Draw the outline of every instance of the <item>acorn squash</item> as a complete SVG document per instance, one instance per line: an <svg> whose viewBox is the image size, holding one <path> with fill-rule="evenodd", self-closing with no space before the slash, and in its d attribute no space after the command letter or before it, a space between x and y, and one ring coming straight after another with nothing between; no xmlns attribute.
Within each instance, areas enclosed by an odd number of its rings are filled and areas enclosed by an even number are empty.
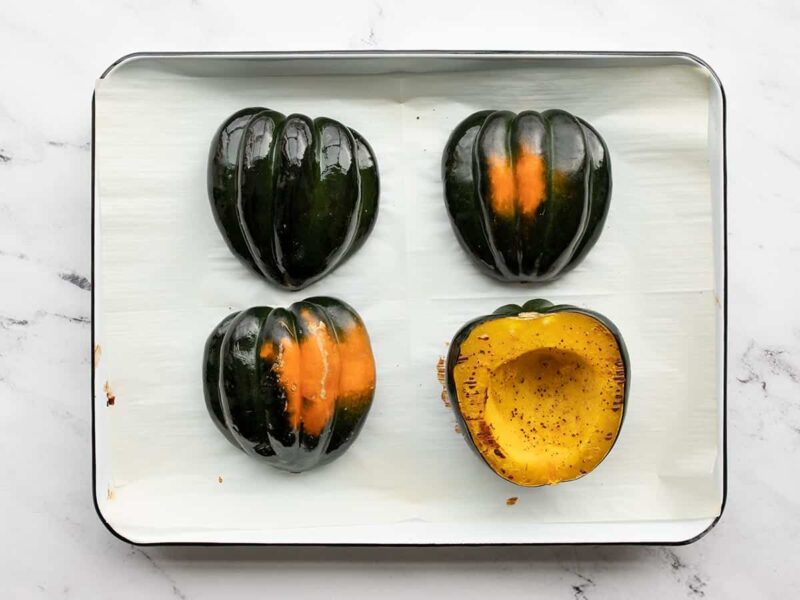
<svg viewBox="0 0 800 600"><path fill-rule="evenodd" d="M562 110L512 112L485 110L469 116L455 128L445 147L442 164L445 202L458 240L482 271L502 281L540 282L554 279L576 266L587 254L599 237L608 213L612 184L609 152L600 134L587 122Z"/></svg>
<svg viewBox="0 0 800 600"><path fill-rule="evenodd" d="M302 289L326 275L359 249L374 226L378 211L379 178L376 158L368 142L357 132L332 119L322 117L314 119L298 114L287 116L266 108L250 107L236 112L223 122L212 140L208 163L208 192L215 220L231 251L242 261L273 284L289 290Z"/></svg>
<svg viewBox="0 0 800 600"><path fill-rule="evenodd" d="M522 486L538 486L574 480L592 471L607 455L618 438L625 413L630 374L628 355L622 337L614 324L600 314L568 305L555 306L545 300L532 300L522 306L510 305L502 307L490 315L474 319L461 328L452 340L445 366L446 391L465 439L492 470L504 479Z"/></svg>
<svg viewBox="0 0 800 600"><path fill-rule="evenodd" d="M203 373L206 406L214 424L232 444L246 453L277 468L293 472L301 472L339 457L355 440L363 426L372 402L375 388L375 364L367 331L357 312L339 299L316 297L292 304L289 308L255 307L229 315L214 328L205 345Z"/></svg>

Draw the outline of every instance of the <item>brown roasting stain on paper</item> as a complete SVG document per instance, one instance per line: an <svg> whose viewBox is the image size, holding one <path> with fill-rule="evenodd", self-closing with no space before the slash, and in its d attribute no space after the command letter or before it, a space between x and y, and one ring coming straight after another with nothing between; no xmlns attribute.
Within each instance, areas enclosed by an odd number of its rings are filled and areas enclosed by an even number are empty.
<svg viewBox="0 0 800 600"><path fill-rule="evenodd" d="M105 393L107 398L107 403L106 405L110 407L115 405L116 397L112 390L108 381L106 381L103 387Z"/></svg>
<svg viewBox="0 0 800 600"><path fill-rule="evenodd" d="M440 355L437 365L437 378L442 387L441 399L446 408L450 408L451 406L446 389L445 376L445 358Z"/></svg>

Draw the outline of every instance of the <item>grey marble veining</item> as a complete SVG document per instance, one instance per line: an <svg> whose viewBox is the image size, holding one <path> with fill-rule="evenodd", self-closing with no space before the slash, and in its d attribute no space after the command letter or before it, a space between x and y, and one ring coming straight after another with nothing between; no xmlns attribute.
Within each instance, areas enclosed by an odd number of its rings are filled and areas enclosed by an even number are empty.
<svg viewBox="0 0 800 600"><path fill-rule="evenodd" d="M677 0L662 4L594 2L582 7L568 2L527 9L519 3L496 1L480 7L458 3L356 1L351 3L295 2L268 7L261 2L57 2L8 3L0 13L0 296L0 527L3 598L193 598L283 596L411 596L601 598L737 598L794 597L800 590L800 481L797 476L800 444L800 289L795 273L800 250L796 182L800 178L797 103L800 98L800 80L794 75L800 54L796 41L800 4L785 0L737 6L722 2ZM133 548L111 536L96 517L91 500L90 407L90 102L94 80L115 58L135 50L298 49L302 48L678 49L699 54L719 72L728 96L730 303L728 392L729 496L723 520L707 537L687 547L456 548L428 549Z"/></svg>

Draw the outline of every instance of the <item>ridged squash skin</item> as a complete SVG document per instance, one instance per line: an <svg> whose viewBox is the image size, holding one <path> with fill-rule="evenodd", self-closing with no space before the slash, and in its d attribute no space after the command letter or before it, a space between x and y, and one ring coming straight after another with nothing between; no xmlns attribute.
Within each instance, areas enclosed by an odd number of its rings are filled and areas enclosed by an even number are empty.
<svg viewBox="0 0 800 600"><path fill-rule="evenodd" d="M222 434L235 446L247 454L276 468L292 472L305 471L338 458L352 445L362 428L372 403L375 387L375 364L367 331L357 312L341 300L327 297L314 297L295 303L288 308L255 307L228 315L213 329L206 343L203 360L203 377L205 400L210 417Z"/></svg>
<svg viewBox="0 0 800 600"><path fill-rule="evenodd" d="M612 186L610 155L603 138L589 123L563 110L513 112L487 109L470 115L454 129L444 149L442 164L445 202L457 239L483 272L499 280L513 282L542 282L556 279L581 262L599 238L608 213Z"/></svg>
<svg viewBox="0 0 800 600"><path fill-rule="evenodd" d="M236 112L223 122L212 139L207 167L208 193L214 218L231 251L244 263L273 284L288 290L299 290L317 281L341 264L361 247L372 230L377 217L379 196L379 177L376 157L365 138L337 121L324 117L312 119L302 114L285 115L263 107L249 107Z"/></svg>

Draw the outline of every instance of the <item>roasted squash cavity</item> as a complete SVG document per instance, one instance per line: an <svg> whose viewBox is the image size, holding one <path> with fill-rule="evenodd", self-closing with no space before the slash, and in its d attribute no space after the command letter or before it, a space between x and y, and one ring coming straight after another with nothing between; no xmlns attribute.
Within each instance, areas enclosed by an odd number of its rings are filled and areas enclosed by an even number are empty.
<svg viewBox="0 0 800 600"><path fill-rule="evenodd" d="M617 439L623 421L629 376L628 356L621 335L614 325L602 315L571 306L555 306L544 300L534 300L522 306L509 305L465 325L453 339L446 363L446 389L466 440L498 475L518 485L537 486L574 480L592 471L606 456Z"/></svg>

